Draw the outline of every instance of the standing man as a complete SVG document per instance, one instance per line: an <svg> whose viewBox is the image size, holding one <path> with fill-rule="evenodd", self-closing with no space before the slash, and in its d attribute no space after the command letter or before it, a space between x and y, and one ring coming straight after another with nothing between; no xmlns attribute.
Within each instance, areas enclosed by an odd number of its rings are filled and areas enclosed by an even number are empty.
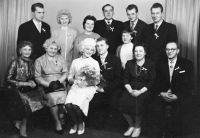
<svg viewBox="0 0 200 138"><path fill-rule="evenodd" d="M130 30L134 33L132 41L133 44L135 44L135 42L142 42L142 40L144 33L144 29L146 28L147 24L143 21L138 18L139 13L138 12L138 7L136 5L132 4L130 5L128 5L128 7L126 9L127 16L129 20L125 22L124 22L123 26L124 24L124 29L129 30Z"/></svg>
<svg viewBox="0 0 200 138"><path fill-rule="evenodd" d="M102 9L104 17L104 19L102 20L97 21L94 28L94 32L98 34L102 37L105 37L108 41L109 48L108 51L111 54L115 55L117 47L121 44L122 44L122 37L121 39L123 28L123 23L120 21L118 21L113 19L114 11L114 7L112 5L108 4L107 4L103 6Z"/></svg>
<svg viewBox="0 0 200 138"><path fill-rule="evenodd" d="M176 27L174 24L168 23L163 20L163 6L159 3L154 3L152 7L151 8L151 15L154 22L154 23L148 25L147 29L146 30L145 35L143 39L143 41L147 44L148 48L148 54L150 59L156 62L161 58L167 58L165 52L165 47L168 42L177 42L177 32Z"/></svg>
<svg viewBox="0 0 200 138"><path fill-rule="evenodd" d="M117 57L113 55L108 52L109 46L106 38L101 37L97 39L97 45L96 43L97 50L100 55L96 58L100 66L101 73L107 84L108 85L103 88L99 88L98 87L97 92L94 96L94 97L90 103L91 117L95 117L90 119L93 121L98 121L100 122L96 124L99 126L105 120L100 120L105 118L102 117L105 116L105 111L107 111L110 117L114 116L118 113L119 109L119 99L121 95L122 72L121 60Z"/></svg>
<svg viewBox="0 0 200 138"><path fill-rule="evenodd" d="M160 131L159 134L169 137L177 136L177 137L182 133L181 130L181 126L182 118L185 113L187 113L187 108L188 108L190 104L189 103L192 92L194 88L194 70L192 61L177 56L180 50L178 44L174 42L169 42L166 46L166 47L165 51L168 58L158 62L157 67L155 86L154 90L155 94L156 115L156 119L159 123L157 125Z"/></svg>
<svg viewBox="0 0 200 138"><path fill-rule="evenodd" d="M50 38L51 34L50 33L50 26L46 23L42 21L44 17L44 7L42 3L34 3L31 8L33 19L32 19L29 21L24 23L19 26L18 34L17 45L22 41L27 40L25 41L29 41L33 44L34 48L33 52L31 56L31 58L35 60L36 59L45 53L45 51L43 47L43 43L47 40L46 39ZM17 55L19 56L18 46L17 49Z"/></svg>

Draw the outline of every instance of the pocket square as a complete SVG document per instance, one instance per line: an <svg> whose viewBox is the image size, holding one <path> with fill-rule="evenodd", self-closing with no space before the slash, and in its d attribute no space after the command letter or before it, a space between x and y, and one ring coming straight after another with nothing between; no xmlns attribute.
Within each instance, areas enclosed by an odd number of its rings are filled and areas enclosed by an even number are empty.
<svg viewBox="0 0 200 138"><path fill-rule="evenodd" d="M186 71L184 70L183 70L178 73L184 73Z"/></svg>
<svg viewBox="0 0 200 138"><path fill-rule="evenodd" d="M108 68L107 69L107 70L112 69L112 67Z"/></svg>

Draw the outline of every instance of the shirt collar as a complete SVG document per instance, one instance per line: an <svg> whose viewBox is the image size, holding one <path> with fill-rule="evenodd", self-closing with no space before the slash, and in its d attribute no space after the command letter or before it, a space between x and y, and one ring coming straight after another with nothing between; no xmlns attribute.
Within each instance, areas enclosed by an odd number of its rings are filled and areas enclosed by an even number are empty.
<svg viewBox="0 0 200 138"><path fill-rule="evenodd" d="M138 21L138 17L134 22L133 20L134 25L135 27ZM131 20L130 22L132 22Z"/></svg>
<svg viewBox="0 0 200 138"><path fill-rule="evenodd" d="M168 65L173 65L174 67L177 61L177 56L176 58L172 60L172 61L168 59ZM172 62L172 63L171 64L171 62Z"/></svg>
<svg viewBox="0 0 200 138"><path fill-rule="evenodd" d="M100 58L106 58L108 54L108 51L102 55L100 55Z"/></svg>
<svg viewBox="0 0 200 138"><path fill-rule="evenodd" d="M107 24L108 24L108 22L111 24L113 20L114 19L108 20L104 19Z"/></svg>
<svg viewBox="0 0 200 138"><path fill-rule="evenodd" d="M33 18L33 22L37 27L39 23L41 26L42 24L42 23L37 21Z"/></svg>
<svg viewBox="0 0 200 138"><path fill-rule="evenodd" d="M162 19L160 22L156 23L154 23L154 27L155 29L157 24L158 25L157 30L159 28L163 21Z"/></svg>

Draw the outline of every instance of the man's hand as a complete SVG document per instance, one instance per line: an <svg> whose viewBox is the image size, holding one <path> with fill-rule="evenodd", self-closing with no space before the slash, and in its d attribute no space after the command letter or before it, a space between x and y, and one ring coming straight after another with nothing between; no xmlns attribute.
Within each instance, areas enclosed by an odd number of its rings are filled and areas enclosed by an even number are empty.
<svg viewBox="0 0 200 138"><path fill-rule="evenodd" d="M104 94L104 89L100 87L98 87L97 92L103 92Z"/></svg>
<svg viewBox="0 0 200 138"><path fill-rule="evenodd" d="M174 94L167 92L161 92L160 95L166 102L172 102L178 99L178 97Z"/></svg>

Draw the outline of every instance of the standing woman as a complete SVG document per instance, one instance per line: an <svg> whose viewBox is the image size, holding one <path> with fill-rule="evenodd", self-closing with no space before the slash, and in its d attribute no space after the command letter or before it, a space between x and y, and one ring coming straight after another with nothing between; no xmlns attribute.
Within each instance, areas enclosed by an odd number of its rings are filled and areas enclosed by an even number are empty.
<svg viewBox="0 0 200 138"><path fill-rule="evenodd" d="M141 123L143 106L149 97L151 92L151 88L154 82L156 75L155 63L149 59L145 58L146 52L146 48L144 44L142 43L136 43L136 44L133 50L134 57L135 58L126 62L123 78L123 82L125 87L125 89L123 92L122 96L120 99L120 110L125 118L129 125L129 129L124 133L124 137L125 136L139 137L139 136L141 132L141 127L140 125Z"/></svg>
<svg viewBox="0 0 200 138"><path fill-rule="evenodd" d="M20 128L20 136L25 138L26 136L27 138L26 126L27 122L27 118L31 113L36 111L44 107L44 105L42 101L42 94L37 91L36 84L34 81L34 68L33 61L29 58L31 54L33 51L33 46L31 42L27 41L23 41L18 45L20 56L12 61L8 67L7 70L5 77L5 84L8 89L7 90L6 95L8 102L9 108L14 121L15 121L15 125L19 130Z"/></svg>
<svg viewBox="0 0 200 138"><path fill-rule="evenodd" d="M52 38L58 41L59 41L61 48L61 55L64 57L67 62L68 69L70 68L72 60L74 44L74 41L77 35L77 31L68 27L68 25L72 22L72 18L71 14L68 9L62 9L62 10L58 12L57 19L58 24L61 24L61 27L57 29L52 32Z"/></svg>
<svg viewBox="0 0 200 138"><path fill-rule="evenodd" d="M60 46L58 42L51 38L51 39L46 40L46 41L43 45L46 51L46 54L35 60L35 78L36 82L42 86L42 90L44 94L44 99L46 104L49 108L55 122L55 132L58 134L63 135L64 133L62 126L61 121L64 120L64 112L63 105L66 99L67 93L65 86L65 81L68 75L67 63L66 62L64 58L59 54L58 53L59 48L60 50Z"/></svg>
<svg viewBox="0 0 200 138"><path fill-rule="evenodd" d="M98 34L93 32L94 26L95 26L96 18L93 16L89 15L85 17L83 23L84 32L83 32L79 35L76 37L74 46L73 55L73 59L75 59L81 57L82 54L80 50L81 46L81 42L86 38L90 38L97 39L101 36Z"/></svg>

